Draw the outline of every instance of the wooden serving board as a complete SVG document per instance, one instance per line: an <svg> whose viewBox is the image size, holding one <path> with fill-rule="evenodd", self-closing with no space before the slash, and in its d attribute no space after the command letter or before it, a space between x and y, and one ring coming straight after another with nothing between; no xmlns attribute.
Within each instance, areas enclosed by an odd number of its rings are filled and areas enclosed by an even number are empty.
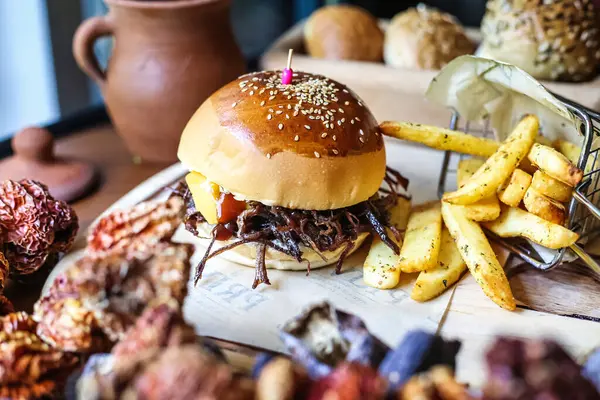
<svg viewBox="0 0 600 400"><path fill-rule="evenodd" d="M293 68L297 70L321 74L345 83L361 96L367 104L375 104L379 101L392 101L392 105L400 96L408 94L418 95L420 99L408 107L426 109L431 106L424 101L421 96L426 90L432 78L436 76L439 71L431 70L419 70L404 68L395 68L383 63L319 59L313 58L305 53L303 41L303 29L305 21L301 21L286 32L263 54L260 64L262 69L281 69L285 67L289 49L294 49ZM548 89L565 97L595 110L600 110L600 76L590 82L578 83L542 82ZM477 30L467 29L467 35L475 42L481 42L481 33ZM381 120L393 118L393 115L383 111L375 116ZM381 19L380 24L385 31L387 25L387 21ZM410 118L411 121L429 123L429 121L420 121ZM433 118L440 114L428 113Z"/></svg>

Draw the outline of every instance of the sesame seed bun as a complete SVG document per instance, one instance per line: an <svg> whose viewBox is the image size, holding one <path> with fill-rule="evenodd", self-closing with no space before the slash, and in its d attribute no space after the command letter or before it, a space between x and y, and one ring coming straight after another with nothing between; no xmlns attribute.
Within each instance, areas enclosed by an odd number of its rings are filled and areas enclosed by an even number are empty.
<svg viewBox="0 0 600 400"><path fill-rule="evenodd" d="M590 79L596 75L600 64L600 32L597 26L598 20L597 13L592 2L587 0L544 2L536 0L527 0L511 2L504 0L490 0L487 4L487 8L481 27L484 40L478 55L512 64L521 68L537 79L571 81L581 81Z"/></svg>
<svg viewBox="0 0 600 400"><path fill-rule="evenodd" d="M475 51L475 44L467 37L463 28L453 16L425 6L419 6L397 14L391 21L385 35L384 50L384 57L386 64L396 67L419 69L440 69L455 58L462 55L471 54Z"/></svg>
<svg viewBox="0 0 600 400"><path fill-rule="evenodd" d="M283 253L267 248L265 256L265 264L268 269L272 269L296 271L305 271L307 268L307 262L300 263L291 257ZM254 268L256 264L256 259L257 253L255 244L251 243L238 246L222 253L218 257L235 263ZM338 261L345 247L342 246L334 251L326 251L321 254L326 258L326 262L312 249L301 245L302 255L303 259L311 262L311 269L320 268L334 264ZM212 226L205 223L198 225L199 236L195 236L190 233L191 241L195 241L202 247L206 247L211 240L205 237L210 237ZM369 235L368 233L361 233L353 243L354 247L348 254L348 256L357 251ZM211 251L215 251L237 240L237 239L222 241L215 241Z"/></svg>
<svg viewBox="0 0 600 400"><path fill-rule="evenodd" d="M328 59L370 61L381 61L383 52L383 33L376 18L365 10L359 7L350 5L331 5L319 9L310 16L304 27L304 39L306 50L311 57Z"/></svg>
<svg viewBox="0 0 600 400"><path fill-rule="evenodd" d="M200 173L240 199L258 201L264 204L296 209L325 210L347 207L366 200L377 192L384 178L386 166L384 142L376 120L368 109L354 93L345 86L323 76L300 72L294 74L292 85L281 85L281 71L267 71L245 75L226 85L207 99L192 117L183 132L178 152L179 158L189 169Z"/></svg>

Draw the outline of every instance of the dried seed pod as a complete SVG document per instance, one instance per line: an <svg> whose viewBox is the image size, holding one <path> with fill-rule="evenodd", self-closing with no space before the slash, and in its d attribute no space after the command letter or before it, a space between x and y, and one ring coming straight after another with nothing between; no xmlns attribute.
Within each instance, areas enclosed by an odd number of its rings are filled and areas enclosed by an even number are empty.
<svg viewBox="0 0 600 400"><path fill-rule="evenodd" d="M77 360L74 355L63 353L52 348L41 340L35 333L18 330L10 333L0 332L0 385L15 384L34 384L47 375L63 370L68 369L74 365Z"/></svg>
<svg viewBox="0 0 600 400"><path fill-rule="evenodd" d="M576 363L558 343L550 340L528 340L513 338L498 338L488 352L486 358L489 373L487 381L483 389L485 399L496 400L514 400L541 398L566 399L596 399L600 396L593 384L582 375L582 367Z"/></svg>
<svg viewBox="0 0 600 400"><path fill-rule="evenodd" d="M71 246L78 229L78 219L72 208L64 202L56 200L50 195L46 186L38 182L27 180L16 181L6 180L0 184L0 226L2 250L11 268L11 273L30 274L38 270L51 254L66 252Z"/></svg>
<svg viewBox="0 0 600 400"><path fill-rule="evenodd" d="M44 330L40 332L44 337L53 331L56 339L71 335L70 328L61 326L63 322L68 325L74 323L71 316L63 316L64 311L60 305L53 306L68 298L79 300L80 307L88 312L79 311L79 315L95 321L93 327L98 329L107 340L114 342L122 339L128 329L147 306L167 300L173 300L180 306L185 298L190 268L190 259L193 249L192 245L160 242L144 255L138 253L136 258L126 259L116 254L100 259L85 257L56 279L45 297L39 300L34 313ZM78 342L69 342L69 346L82 345L87 346L88 335L85 340ZM69 350L90 351L94 345L94 341L91 348L80 348L68 347ZM56 310L45 317L45 310ZM97 332L93 331L93 336L97 337Z"/></svg>
<svg viewBox="0 0 600 400"><path fill-rule="evenodd" d="M0 316L4 316L14 312L14 308L12 303L9 299L2 295L0 295Z"/></svg>
<svg viewBox="0 0 600 400"><path fill-rule="evenodd" d="M57 391L57 382L53 380L44 380L30 384L20 384L0 385L0 399L23 400L33 400L50 398L54 398Z"/></svg>
<svg viewBox="0 0 600 400"><path fill-rule="evenodd" d="M385 380L371 367L355 363L342 363L329 375L321 378L312 385L308 398L312 400L318 400L337 399L341 400L350 399L375 400L383 400L386 392L387 385Z"/></svg>
<svg viewBox="0 0 600 400"><path fill-rule="evenodd" d="M9 272L9 264L2 251L0 251L0 293L4 288L4 282L7 280ZM2 246L0 244L0 250Z"/></svg>
<svg viewBox="0 0 600 400"><path fill-rule="evenodd" d="M11 313L0 318L0 332L7 334L11 334L17 331L23 331L33 333L35 332L37 324L28 313L22 311L18 312Z"/></svg>
<svg viewBox="0 0 600 400"><path fill-rule="evenodd" d="M185 322L179 310L179 303L171 304L163 303L145 310L133 327L129 330L124 338L112 349L112 354L118 358L128 357L137 355L145 351L152 351L166 347L178 346L184 344L196 343L197 339L194 328Z"/></svg>
<svg viewBox="0 0 600 400"><path fill-rule="evenodd" d="M177 228L183 222L184 210L184 204L182 199L176 195L165 201L151 201L143 202L127 210L117 210L103 217L94 225L88 238L87 254L91 257L96 258L105 257L110 254L121 253L127 258L135 257L138 253L146 254L148 250L159 242L170 239Z"/></svg>
<svg viewBox="0 0 600 400"><path fill-rule="evenodd" d="M172 347L167 349L132 380L128 389L136 394L135 398L154 399L183 399L194 398L232 400L249 400L254 399L254 382L248 378L242 377L235 374L230 366L221 362L197 345L185 345L177 347Z"/></svg>
<svg viewBox="0 0 600 400"><path fill-rule="evenodd" d="M281 337L287 349L295 360L306 368L311 378L316 379L330 374L337 365L342 362L355 362L377 368L389 351L389 347L376 337L370 333L361 319L355 316L336 309L329 303L325 302L308 309L296 318L286 323L281 332ZM322 335L323 331L327 331L328 335Z"/></svg>
<svg viewBox="0 0 600 400"><path fill-rule="evenodd" d="M41 339L52 346L63 351L81 352L98 351L105 349L109 344L103 339L93 312L83 307L82 303L78 300L73 298L67 298L52 302L45 299L35 304L34 317L38 322L36 332Z"/></svg>

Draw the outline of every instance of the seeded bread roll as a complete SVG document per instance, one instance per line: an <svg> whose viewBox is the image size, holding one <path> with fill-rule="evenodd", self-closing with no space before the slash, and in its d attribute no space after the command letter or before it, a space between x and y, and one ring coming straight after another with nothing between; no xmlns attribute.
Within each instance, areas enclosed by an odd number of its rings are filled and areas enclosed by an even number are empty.
<svg viewBox="0 0 600 400"><path fill-rule="evenodd" d="M569 81L581 81L593 78L597 73L600 63L600 32L598 28L598 16L593 4L588 0L556 0L552 2L533 0L510 1L506 0L490 0L487 4L487 8L481 27L484 40L479 52L481 56L509 63L521 68L537 79Z"/></svg>
<svg viewBox="0 0 600 400"><path fill-rule="evenodd" d="M376 120L360 98L344 85L320 75L299 72L294 74L292 85L281 85L281 71L266 71L242 76L214 93L194 114L183 131L178 152L179 158L189 169L200 173L240 199L258 201L264 204L304 210L328 210L351 206L368 199L377 192L385 176L386 164L384 141Z"/></svg>
<svg viewBox="0 0 600 400"><path fill-rule="evenodd" d="M383 49L383 33L379 26L376 18L360 7L348 5L333 5L321 8L311 15L304 26L304 38L306 50L312 57L328 59L370 61L381 61Z"/></svg>
<svg viewBox="0 0 600 400"><path fill-rule="evenodd" d="M385 34L384 51L384 59L386 64L396 67L419 69L440 69L455 58L462 55L471 54L475 51L475 45L466 35L463 28L454 17L446 13L420 5L416 8L412 8L398 14L393 18Z"/></svg>

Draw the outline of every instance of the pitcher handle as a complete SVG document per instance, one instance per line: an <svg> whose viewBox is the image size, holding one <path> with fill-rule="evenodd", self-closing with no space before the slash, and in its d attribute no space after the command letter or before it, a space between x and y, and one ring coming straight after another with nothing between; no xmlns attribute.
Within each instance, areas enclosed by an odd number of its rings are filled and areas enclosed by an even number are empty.
<svg viewBox="0 0 600 400"><path fill-rule="evenodd" d="M97 39L104 36L109 36L114 34L114 26L110 16L97 16L85 20L78 28L74 36L73 43L73 51L74 57L79 67L103 89L106 79L105 71L102 70L94 52L94 45Z"/></svg>

